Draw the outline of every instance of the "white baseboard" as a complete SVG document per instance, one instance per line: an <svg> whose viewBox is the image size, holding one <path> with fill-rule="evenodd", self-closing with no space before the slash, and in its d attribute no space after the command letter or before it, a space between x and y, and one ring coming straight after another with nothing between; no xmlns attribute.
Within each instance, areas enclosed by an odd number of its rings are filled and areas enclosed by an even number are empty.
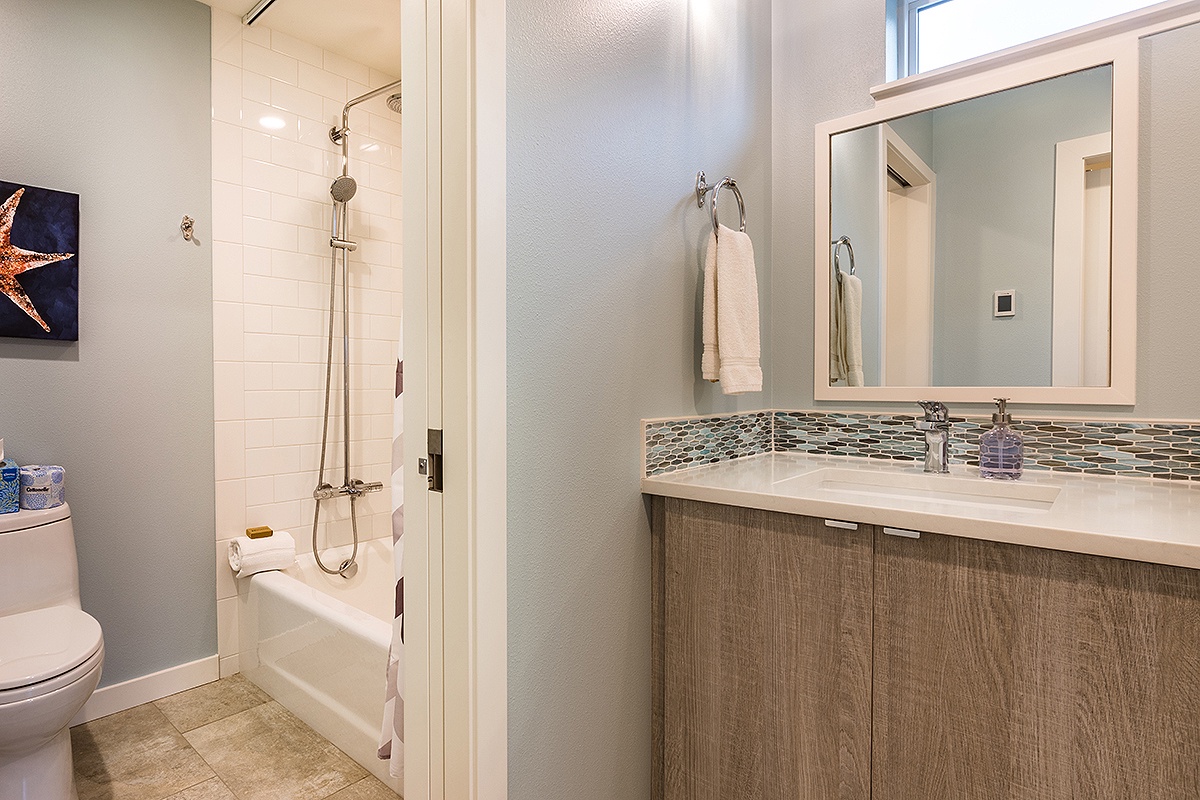
<svg viewBox="0 0 1200 800"><path fill-rule="evenodd" d="M233 655L220 658L220 677L224 678L234 674L240 672L240 661L238 653Z"/></svg>
<svg viewBox="0 0 1200 800"><path fill-rule="evenodd" d="M208 657L98 689L72 721L72 726L87 722L217 680L220 676L219 657L215 654Z"/></svg>

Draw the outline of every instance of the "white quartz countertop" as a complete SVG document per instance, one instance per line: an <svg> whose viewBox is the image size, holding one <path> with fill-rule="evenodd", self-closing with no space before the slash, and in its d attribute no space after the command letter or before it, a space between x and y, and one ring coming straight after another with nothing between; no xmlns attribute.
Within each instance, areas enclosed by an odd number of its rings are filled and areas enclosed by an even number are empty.
<svg viewBox="0 0 1200 800"><path fill-rule="evenodd" d="M786 453L771 453L644 478L641 490L647 494L862 523L1200 569L1200 486L1187 482L1088 475L1029 469L1017 483L1019 490L1010 490L978 477L978 469L955 465L944 486L988 491L1021 491L1035 500L1004 505L971 502L969 493L962 501L901 492L835 491L823 487L837 484L816 480L823 475L860 477L865 480L908 481L936 487L939 476L923 476L922 464Z"/></svg>

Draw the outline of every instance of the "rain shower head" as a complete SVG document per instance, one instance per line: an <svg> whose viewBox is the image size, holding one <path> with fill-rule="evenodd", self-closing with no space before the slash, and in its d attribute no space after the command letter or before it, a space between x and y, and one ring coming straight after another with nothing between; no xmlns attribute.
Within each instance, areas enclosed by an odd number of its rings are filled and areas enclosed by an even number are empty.
<svg viewBox="0 0 1200 800"><path fill-rule="evenodd" d="M402 114L402 95L400 91L387 96L386 103L389 109L398 114Z"/></svg>
<svg viewBox="0 0 1200 800"><path fill-rule="evenodd" d="M348 175L344 175L337 178L331 186L330 193L334 201L340 203L348 202L355 195L357 188L356 180Z"/></svg>

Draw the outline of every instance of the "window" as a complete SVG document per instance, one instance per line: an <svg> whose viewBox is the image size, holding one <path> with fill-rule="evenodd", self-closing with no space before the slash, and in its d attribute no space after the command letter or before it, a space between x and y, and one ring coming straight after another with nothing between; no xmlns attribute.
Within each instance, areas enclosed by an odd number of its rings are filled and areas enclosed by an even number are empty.
<svg viewBox="0 0 1200 800"><path fill-rule="evenodd" d="M1153 5L1160 0L896 0L896 21L900 59L900 73L910 75L934 69Z"/></svg>

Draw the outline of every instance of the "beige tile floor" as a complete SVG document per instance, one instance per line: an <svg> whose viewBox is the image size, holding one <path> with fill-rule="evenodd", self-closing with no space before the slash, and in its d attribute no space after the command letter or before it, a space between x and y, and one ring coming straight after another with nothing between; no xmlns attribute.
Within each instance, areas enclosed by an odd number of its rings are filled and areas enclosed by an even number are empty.
<svg viewBox="0 0 1200 800"><path fill-rule="evenodd" d="M360 766L242 676L236 675L75 727L71 731L76 777L80 800L395 800L398 796Z"/></svg>

